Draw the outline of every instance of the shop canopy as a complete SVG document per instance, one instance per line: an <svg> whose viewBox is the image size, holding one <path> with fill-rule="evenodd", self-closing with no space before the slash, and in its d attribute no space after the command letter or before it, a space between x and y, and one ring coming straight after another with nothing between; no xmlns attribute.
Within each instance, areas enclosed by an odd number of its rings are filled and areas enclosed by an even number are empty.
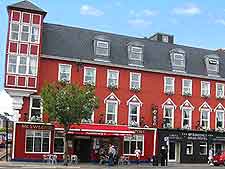
<svg viewBox="0 0 225 169"><path fill-rule="evenodd" d="M74 124L70 126L69 134L86 135L104 136L124 136L134 134L134 131L132 131L127 127L129 126L121 125L116 125L98 124ZM55 130L58 130L63 131L63 127L61 125L57 124L55 124Z"/></svg>

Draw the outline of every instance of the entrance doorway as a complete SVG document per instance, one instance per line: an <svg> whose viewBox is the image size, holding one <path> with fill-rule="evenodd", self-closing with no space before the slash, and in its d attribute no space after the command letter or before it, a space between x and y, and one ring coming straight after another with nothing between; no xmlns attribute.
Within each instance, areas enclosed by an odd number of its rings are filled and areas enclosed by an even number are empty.
<svg viewBox="0 0 225 169"><path fill-rule="evenodd" d="M180 161L180 143L175 142L171 141L169 141L168 148L168 161L171 162L175 162L179 163Z"/></svg>
<svg viewBox="0 0 225 169"><path fill-rule="evenodd" d="M90 161L91 149L91 139L75 139L74 142L74 153L75 151L77 155L79 160L81 161L79 162L88 162Z"/></svg>

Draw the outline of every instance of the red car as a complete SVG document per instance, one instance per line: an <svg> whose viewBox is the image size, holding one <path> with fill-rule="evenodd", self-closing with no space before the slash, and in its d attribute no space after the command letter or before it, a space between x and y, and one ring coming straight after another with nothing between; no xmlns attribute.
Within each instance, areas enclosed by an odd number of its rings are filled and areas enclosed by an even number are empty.
<svg viewBox="0 0 225 169"><path fill-rule="evenodd" d="M222 151L218 153L214 156L213 157L213 164L216 166L220 165L222 165L220 164L225 165L225 151Z"/></svg>

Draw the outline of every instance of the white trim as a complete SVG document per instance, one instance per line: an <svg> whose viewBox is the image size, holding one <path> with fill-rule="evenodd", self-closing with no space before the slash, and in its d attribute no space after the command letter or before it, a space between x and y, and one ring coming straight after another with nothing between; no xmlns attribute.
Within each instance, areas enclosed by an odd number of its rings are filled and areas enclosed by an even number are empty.
<svg viewBox="0 0 225 169"><path fill-rule="evenodd" d="M218 112L222 113L222 127L220 128L224 128L224 115L225 111L223 110L216 110L215 113L216 114L215 121L215 129L219 129L217 126L217 114Z"/></svg>
<svg viewBox="0 0 225 169"><path fill-rule="evenodd" d="M182 107L181 112L182 112L182 116L181 127L184 128L183 124L184 120L184 112L185 108L186 110L190 110L189 118L188 121L189 119L188 129L192 129L192 115L193 109L189 107Z"/></svg>
<svg viewBox="0 0 225 169"><path fill-rule="evenodd" d="M189 100L185 100L180 107L180 111L182 108L189 107L191 107L192 110L196 109L195 108L190 102ZM186 106L187 103L189 106Z"/></svg>
<svg viewBox="0 0 225 169"><path fill-rule="evenodd" d="M202 104L199 108L199 111L201 111L201 109L209 109L211 113L212 111L212 109L206 101L203 103ZM201 108L206 105L208 108Z"/></svg>
<svg viewBox="0 0 225 169"><path fill-rule="evenodd" d="M28 50L29 55L34 56L39 56L39 45L34 43L31 43L29 46L29 52ZM33 46L37 46L37 55L31 54L32 45Z"/></svg>
<svg viewBox="0 0 225 169"><path fill-rule="evenodd" d="M175 107L171 105L164 105L163 108L163 120L165 117L165 110L166 108L171 109L172 109L171 117L172 119L172 124L171 128L174 128L174 117ZM165 127L163 126L163 128L167 128Z"/></svg>
<svg viewBox="0 0 225 169"><path fill-rule="evenodd" d="M19 42L20 40L21 28L20 23L15 21L11 21L9 25L10 26L9 31L9 39L10 41ZM19 27L19 31L17 32L18 34L18 39L16 40L11 38L12 28L12 24L17 24Z"/></svg>
<svg viewBox="0 0 225 169"><path fill-rule="evenodd" d="M164 76L164 93L167 93L172 92L174 95L175 91L175 77L172 77ZM166 90L167 82L168 79L172 80L172 91L168 91Z"/></svg>
<svg viewBox="0 0 225 169"><path fill-rule="evenodd" d="M20 48L19 50L20 47L18 46L20 46L21 42L19 45L19 42L17 41L9 41L8 45L9 43L8 51L8 55L18 55L19 53ZM16 43L17 45L17 51L16 52L12 52L10 51L11 45L12 43ZM22 43L22 44L23 44L24 43Z"/></svg>
<svg viewBox="0 0 225 169"><path fill-rule="evenodd" d="M224 92L225 90L224 89L225 87L223 83L216 83L216 98L224 98ZM221 85L222 85L222 96L219 96L218 93L218 86Z"/></svg>
<svg viewBox="0 0 225 169"><path fill-rule="evenodd" d="M96 68L94 67L86 67L85 65L84 69L83 82L83 84L89 83L91 82L87 82L85 79L86 75L85 77L87 69L92 69L94 72L94 78L93 76L94 80L94 84L93 84L95 87L96 83Z"/></svg>
<svg viewBox="0 0 225 169"><path fill-rule="evenodd" d="M42 130L30 129L26 129L25 132L25 152L23 153L28 154L49 154L51 150L51 130ZM34 138L33 141L33 152L27 152L26 149L27 148L26 145L27 147L26 143L27 135L27 130L37 131L41 131L41 132L45 131L49 133L49 137L48 137L49 139L49 143L48 152L42 152L42 146L43 146L41 143L41 152L34 152ZM47 138L45 137L41 137L42 141L44 139L42 138ZM35 138L35 135L34 136Z"/></svg>
<svg viewBox="0 0 225 169"><path fill-rule="evenodd" d="M11 22L20 23L22 15L21 16L21 12L16 10L12 10L11 13L10 23ZM13 12L15 12L20 13L19 21L14 21L12 20L13 16Z"/></svg>
<svg viewBox="0 0 225 169"><path fill-rule="evenodd" d="M43 58L51 59L62 60L75 62L91 64L96 65L111 66L119 68L123 68L132 70L136 70L150 72L166 74L169 76L172 75L176 75L189 77L200 78L210 80L216 80L225 81L225 78L222 78L217 76L213 76L199 75L190 73L182 72L178 72L161 70L148 68L144 68L137 66L139 67L134 67L127 65L116 64L109 62L110 63L97 62L89 60L73 58L61 57L63 56L47 55L44 54L40 56Z"/></svg>
<svg viewBox="0 0 225 169"><path fill-rule="evenodd" d="M7 74L6 77L6 86L16 86L16 81L17 83L16 76L16 75ZM15 84L13 85L8 84L8 76L14 76L15 78Z"/></svg>
<svg viewBox="0 0 225 169"><path fill-rule="evenodd" d="M137 142L141 142L140 141L142 142L142 145L141 156L144 156L145 148L145 143L144 145L145 141L145 137L144 134L135 134L132 136L135 136L135 140L129 140L131 139L127 140L124 138L123 143L126 141L129 142L129 146L129 150L131 150L131 144L130 143L133 141L135 141L137 147ZM123 155L128 156L136 156L134 152L130 152L129 154L125 154L123 149ZM142 139L140 140L141 139L137 139L136 140L137 136L142 136Z"/></svg>
<svg viewBox="0 0 225 169"><path fill-rule="evenodd" d="M130 72L130 89L132 89L132 80L133 82L132 76L134 75L138 75L138 81L134 81L138 83L138 88L141 89L141 73L134 72Z"/></svg>
<svg viewBox="0 0 225 169"><path fill-rule="evenodd" d="M116 95L112 92L112 93L107 96L104 100L104 103L108 102L106 101L110 99L110 97L114 97L118 102L120 105L120 101Z"/></svg>
<svg viewBox="0 0 225 169"><path fill-rule="evenodd" d="M30 28L30 32L29 36L30 40L29 42L32 44L37 44L39 47L40 41L40 37L41 27L40 26L35 24L31 24ZM34 42L31 42L32 32L32 27L34 27L38 28L38 36L37 34L38 38L38 41Z"/></svg>
<svg viewBox="0 0 225 169"><path fill-rule="evenodd" d="M185 88L184 83L185 81L189 81L190 85L189 87L188 85L188 87L190 91L190 95L192 95L192 79L182 79L182 95L185 95L184 86Z"/></svg>
<svg viewBox="0 0 225 169"><path fill-rule="evenodd" d="M221 110L222 109L223 110L225 111L225 110L224 106L220 103L214 108L214 113L216 110ZM221 109L220 109L219 108L221 107Z"/></svg>
<svg viewBox="0 0 225 169"><path fill-rule="evenodd" d="M31 13L26 12L22 12L21 17L21 23L25 23L27 22L23 22L23 17L24 19L23 14L29 14L30 19L29 17L29 23L26 24L31 24L31 15L32 17Z"/></svg>
<svg viewBox="0 0 225 169"><path fill-rule="evenodd" d="M129 58L130 60L141 61L143 60L143 47L132 45L130 47L130 54ZM140 58L135 58L134 59L133 54L139 54L140 56ZM137 49L141 50L141 52L135 52L132 50Z"/></svg>
<svg viewBox="0 0 225 169"><path fill-rule="evenodd" d="M43 108L41 102L41 96L37 95L32 95L30 96L29 107L29 120L31 120L31 113L33 101L33 99L40 99L40 109L39 107L40 111L40 118L42 121L43 115ZM38 109L37 107L36 109Z"/></svg>
<svg viewBox="0 0 225 169"><path fill-rule="evenodd" d="M208 91L208 95L206 96L210 96L210 82L208 81L201 81L201 96L203 96L203 84L207 85L207 89L206 90ZM204 88L204 90L205 90L205 89Z"/></svg>
<svg viewBox="0 0 225 169"><path fill-rule="evenodd" d="M210 119L211 113L210 109L204 109L204 108L200 110L200 124L202 128L202 113L203 111L207 111L208 115L207 113L208 120L207 118L208 126L209 127L203 129L210 129Z"/></svg>
<svg viewBox="0 0 225 169"><path fill-rule="evenodd" d="M36 25L40 26L41 25L41 21L42 17L41 16L43 15L37 14L32 14L31 19L31 23L32 25ZM38 15L39 17L39 24L34 24L33 21L33 17L34 15Z"/></svg>
<svg viewBox="0 0 225 169"><path fill-rule="evenodd" d="M133 102L129 102L128 105L128 126L130 126L130 124L131 120L130 117L131 113L130 115L131 111L131 105L133 105L137 106L137 121L136 122L139 127L140 123L140 113L141 103Z"/></svg>
<svg viewBox="0 0 225 169"><path fill-rule="evenodd" d="M117 74L116 77L117 75L116 79L117 77L116 82L116 87L119 87L119 70L117 70L107 69L107 87L109 87L109 76L110 72L113 72Z"/></svg>
<svg viewBox="0 0 225 169"><path fill-rule="evenodd" d="M7 59L7 73L13 74L17 74L18 64L18 56L13 54L8 54ZM16 68L16 72L9 72L9 64L10 66L9 61L10 56L15 57L16 57L16 66L15 64Z"/></svg>
<svg viewBox="0 0 225 169"><path fill-rule="evenodd" d="M156 153L156 147L157 133L157 129L155 129L154 132L154 140L153 151L153 155L157 154Z"/></svg>
<svg viewBox="0 0 225 169"><path fill-rule="evenodd" d="M61 81L60 76L61 70L61 66L68 66L69 67L69 71L65 73L69 73L69 82L71 82L71 73L72 65L70 64L63 64L59 63L58 66L58 81Z"/></svg>
<svg viewBox="0 0 225 169"><path fill-rule="evenodd" d="M20 87L27 87L27 76L21 75L23 76L20 75L18 76L17 77L17 86ZM25 78L25 82L24 86L19 85L19 79L20 77L24 77Z"/></svg>
<svg viewBox="0 0 225 169"><path fill-rule="evenodd" d="M193 155L193 140L189 141L187 141L186 144L186 149L185 154L188 155ZM191 145L192 146L191 149L191 153L187 153L187 145ZM190 143L192 144L187 144Z"/></svg>
<svg viewBox="0 0 225 169"><path fill-rule="evenodd" d="M175 107L174 108L175 110L177 106L175 104L172 100L173 99L169 98L162 104L162 108L167 105Z"/></svg>
<svg viewBox="0 0 225 169"><path fill-rule="evenodd" d="M24 42L29 43L30 41L31 25L28 23L21 23L20 26L21 27L20 30L20 37L19 41L22 42ZM23 41L22 38L22 33L27 33L28 35L28 41ZM28 32L23 32L23 26L27 26L28 28Z"/></svg>
<svg viewBox="0 0 225 169"><path fill-rule="evenodd" d="M27 88L36 88L37 86L37 77L35 76L27 76ZM29 78L34 78L35 80L35 86L34 87L30 86L29 85Z"/></svg>
<svg viewBox="0 0 225 169"><path fill-rule="evenodd" d="M138 103L140 104L141 107L143 104L139 98L137 98L139 97L134 94L132 97L131 96L127 102L127 104L128 106L130 102L135 103L139 102ZM134 98L136 101L132 101Z"/></svg>
<svg viewBox="0 0 225 169"><path fill-rule="evenodd" d="M30 45L27 43L22 42L20 43L19 43L18 47L19 45L18 54L21 55L26 55L26 57L29 53L30 49ZM27 53L21 53L21 45L27 45Z"/></svg>
<svg viewBox="0 0 225 169"><path fill-rule="evenodd" d="M105 117L105 122L108 123L107 116L108 118L108 112L109 114L108 110L108 106L110 106L107 104L111 103L115 103L115 121L114 121L116 125L117 123L118 109L118 101L107 100L105 104L106 108ZM111 113L110 113L111 115L113 114Z"/></svg>

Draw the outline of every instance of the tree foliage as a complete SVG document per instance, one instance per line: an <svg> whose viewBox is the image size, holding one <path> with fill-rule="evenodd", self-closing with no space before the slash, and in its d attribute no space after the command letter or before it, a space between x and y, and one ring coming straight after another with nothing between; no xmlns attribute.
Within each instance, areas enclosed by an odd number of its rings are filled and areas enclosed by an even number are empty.
<svg viewBox="0 0 225 169"><path fill-rule="evenodd" d="M91 115L93 113L94 109L98 107L98 99L95 95L95 91L93 86L89 85L84 85L86 86L81 87L77 85L64 82L57 82L53 83L49 83L45 85L41 92L42 102L44 112L48 114L48 116L51 121L55 121L64 126L65 139L64 142L66 142L66 134L69 130L71 124L77 123L79 124L80 123L82 119L88 119ZM66 155L67 151L67 147L65 146L64 146L64 152Z"/></svg>

